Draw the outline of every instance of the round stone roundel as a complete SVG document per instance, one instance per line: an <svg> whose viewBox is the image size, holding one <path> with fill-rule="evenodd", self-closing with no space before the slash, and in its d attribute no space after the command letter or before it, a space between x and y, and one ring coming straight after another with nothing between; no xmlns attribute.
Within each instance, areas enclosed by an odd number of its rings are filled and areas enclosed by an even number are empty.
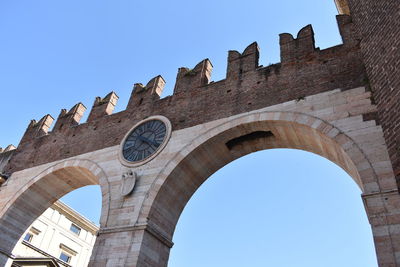
<svg viewBox="0 0 400 267"><path fill-rule="evenodd" d="M169 128L165 121L158 118L148 119L140 123L133 128L128 134L125 138L122 145L122 153L123 159L129 163L137 163L145 161L155 155L165 144L166 140L169 135Z"/></svg>

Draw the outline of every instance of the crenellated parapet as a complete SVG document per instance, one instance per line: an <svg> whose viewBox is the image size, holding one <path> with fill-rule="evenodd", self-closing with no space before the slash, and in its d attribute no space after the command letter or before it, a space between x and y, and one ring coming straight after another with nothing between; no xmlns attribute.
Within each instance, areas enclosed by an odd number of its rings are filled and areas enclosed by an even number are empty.
<svg viewBox="0 0 400 267"><path fill-rule="evenodd" d="M95 100L90 113L88 117L88 122L95 120L98 118L108 115L112 114L115 107L119 98L115 92L111 92L104 97L105 98L98 97L97 96Z"/></svg>
<svg viewBox="0 0 400 267"><path fill-rule="evenodd" d="M335 4L340 15L341 14L350 15L350 10L348 0L335 0Z"/></svg>
<svg viewBox="0 0 400 267"><path fill-rule="evenodd" d="M179 68L177 76L174 90L174 94L176 94L192 88L197 88L208 84L210 80L211 76L212 68L213 67L209 59L205 59L199 63L192 69L184 67Z"/></svg>
<svg viewBox="0 0 400 267"><path fill-rule="evenodd" d="M8 163L14 153L16 149L16 147L11 144L4 149L0 147L0 185L4 183L7 179L9 175L8 174L4 172L5 167Z"/></svg>
<svg viewBox="0 0 400 267"><path fill-rule="evenodd" d="M311 25L307 25L307 26L301 29L298 34L296 39L291 34L287 33L280 34L280 39L281 61L282 63L286 63L300 60L310 56L311 55L316 52L314 36L314 32Z"/></svg>
<svg viewBox="0 0 400 267"><path fill-rule="evenodd" d="M315 47L314 31L312 25L307 25L299 31L295 39L291 34L287 33L280 34L280 40L281 62L283 64L294 64L309 60L314 57L318 57L321 53L320 49ZM337 20L340 34L343 42L343 46L350 47L354 47L359 44L360 40L356 32L350 16L346 15L338 15Z"/></svg>
<svg viewBox="0 0 400 267"><path fill-rule="evenodd" d="M232 50L228 52L227 75L227 80L238 80L242 79L242 75L247 72L252 71L258 68L259 60L259 49L258 45L255 41L245 49L243 53L240 53L237 51Z"/></svg>
<svg viewBox="0 0 400 267"><path fill-rule="evenodd" d="M69 127L78 125L83 115L86 110L86 108L82 103L78 103L75 105L68 111L66 109L62 109L58 117L55 125L53 131L62 131Z"/></svg>
<svg viewBox="0 0 400 267"><path fill-rule="evenodd" d="M342 36L343 45L349 47L358 46L360 43L361 38L356 30L352 20L351 16L345 15L338 15L337 17L337 21L341 38Z"/></svg>
<svg viewBox="0 0 400 267"><path fill-rule="evenodd" d="M29 142L35 138L43 136L47 134L54 120L54 119L51 115L47 114L38 121L34 120L31 120L21 140L21 143Z"/></svg>
<svg viewBox="0 0 400 267"><path fill-rule="evenodd" d="M343 40L343 44L323 50L315 47L314 32L310 24L299 31L296 38L287 33L280 34L281 62L265 67L259 65L260 49L256 42L249 45L242 53L235 51L228 51L226 79L211 83L212 62L208 59L204 59L191 69L185 67L179 68L172 97L160 98L166 82L161 75L152 78L146 85L135 83L126 109L117 113L113 112L119 98L115 92L111 92L104 97L96 97L86 122L80 122L87 108L81 103L76 104L70 110L62 109L52 130L50 131L53 120L52 115L47 115L38 121L32 120L27 129L10 164L7 165L7 173L44 163L51 157L53 161L119 144L126 133L135 123L149 116L162 115L169 118L174 129L180 129L213 120L261 108L296 99L301 99L309 95L339 88L344 90L364 85L367 80L359 47L359 39L355 33L351 17L340 14L337 18L340 32Z"/></svg>
<svg viewBox="0 0 400 267"><path fill-rule="evenodd" d="M146 105L160 99L163 89L165 85L165 80L159 75L150 80L144 87L140 82L135 84L128 103L127 109L132 109L136 108L141 105Z"/></svg>
<svg viewBox="0 0 400 267"><path fill-rule="evenodd" d="M9 145L5 148L4 149L0 147L0 154L9 152L14 150L17 148L13 145L11 144Z"/></svg>

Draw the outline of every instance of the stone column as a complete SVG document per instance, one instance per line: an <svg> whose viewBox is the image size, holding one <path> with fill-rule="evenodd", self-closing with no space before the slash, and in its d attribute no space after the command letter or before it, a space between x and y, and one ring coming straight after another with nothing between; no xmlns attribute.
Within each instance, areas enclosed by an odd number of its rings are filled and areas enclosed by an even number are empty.
<svg viewBox="0 0 400 267"><path fill-rule="evenodd" d="M152 227L147 223L141 225L118 227L100 229L89 265L89 267L121 267L166 267L168 263L169 251L173 244L170 240L153 227Z"/></svg>
<svg viewBox="0 0 400 267"><path fill-rule="evenodd" d="M142 232L142 240L139 249L135 254L138 253L137 267L166 267L168 264L170 250L173 246L173 242L154 227L148 224Z"/></svg>
<svg viewBox="0 0 400 267"><path fill-rule="evenodd" d="M1 250L0 251L0 266L9 267L11 267L13 260L11 255L9 255L5 252Z"/></svg>
<svg viewBox="0 0 400 267"><path fill-rule="evenodd" d="M370 194L366 194L362 195L364 203L372 229L375 243L375 247L377 255L378 263L380 267L389 267L400 266L400 196L398 190L389 191Z"/></svg>

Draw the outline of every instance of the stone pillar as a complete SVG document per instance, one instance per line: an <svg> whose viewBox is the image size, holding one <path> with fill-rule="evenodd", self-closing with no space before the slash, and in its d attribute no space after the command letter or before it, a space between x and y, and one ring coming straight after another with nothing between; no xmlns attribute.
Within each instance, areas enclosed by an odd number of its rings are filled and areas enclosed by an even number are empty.
<svg viewBox="0 0 400 267"><path fill-rule="evenodd" d="M400 266L400 196L398 190L389 191L370 194L366 194L362 195L364 203L372 229L375 243L375 247L377 255L378 263L380 267L389 267Z"/></svg>
<svg viewBox="0 0 400 267"><path fill-rule="evenodd" d="M167 267L169 257L170 249L173 245L172 241L166 237L154 228L147 226L142 233L143 239L142 237L140 248L139 246L139 251L134 251L138 253L137 267Z"/></svg>
<svg viewBox="0 0 400 267"><path fill-rule="evenodd" d="M4 252L0 250L0 266L9 267L11 267L13 261L12 256L7 254Z"/></svg>
<svg viewBox="0 0 400 267"><path fill-rule="evenodd" d="M121 229L101 229L96 240L89 264L88 267L104 267L113 266L117 267L130 266L135 266L135 261L131 261L132 254L131 256L130 250L134 247L135 240L138 239L134 232L127 229L119 228Z"/></svg>
<svg viewBox="0 0 400 267"><path fill-rule="evenodd" d="M145 224L141 225L129 226L123 227L105 228L100 230L96 242L89 265L89 267L95 266L98 267L166 267L168 263L169 251L173 244L171 241L153 227L149 226L149 224Z"/></svg>

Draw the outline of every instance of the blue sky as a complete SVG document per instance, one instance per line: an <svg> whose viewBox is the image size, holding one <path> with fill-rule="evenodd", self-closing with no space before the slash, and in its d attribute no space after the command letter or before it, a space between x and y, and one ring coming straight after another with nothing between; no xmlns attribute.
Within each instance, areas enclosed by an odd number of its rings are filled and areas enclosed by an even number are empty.
<svg viewBox="0 0 400 267"><path fill-rule="evenodd" d="M80 1L20 0L22 1L0 1L0 91L2 100L0 122L0 148L12 143L17 145L31 119L39 119L49 112L55 119L62 108L69 108L81 101L89 110L96 96L104 96L113 89L120 96L117 111L123 110L126 106L134 83L144 83L160 73L168 83L162 96L171 95L178 67L193 67L204 58L209 58L214 66L212 80L217 81L225 77L227 50L242 50L255 40L261 48L260 65L279 62L279 34L285 32L295 35L305 25L312 24L315 32L316 45L325 48L339 44L340 40L335 19L336 11L333 0L286 0L274 1L266 0L140 1L119 0L115 1ZM205 266L301 266L308 267L333 266L370 267L377 266L372 241L371 233L360 196L360 191L350 177L334 164L318 156L303 151L287 150L271 150L256 153L235 161L218 172L199 189L182 214L174 238L175 245L171 252L170 267ZM94 221L98 220L100 195L97 187L87 187L69 194L64 200Z"/></svg>

